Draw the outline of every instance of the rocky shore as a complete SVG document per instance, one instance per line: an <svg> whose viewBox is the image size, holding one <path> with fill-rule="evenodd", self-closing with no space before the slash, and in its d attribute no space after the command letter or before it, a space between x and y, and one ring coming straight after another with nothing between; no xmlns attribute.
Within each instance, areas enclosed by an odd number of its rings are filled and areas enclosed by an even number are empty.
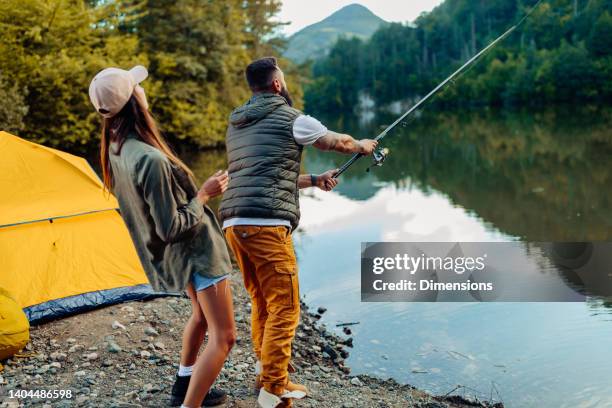
<svg viewBox="0 0 612 408"><path fill-rule="evenodd" d="M0 407L166 407L176 371L181 341L181 330L190 310L189 300L185 298L167 297L144 302L133 302L112 306L31 328L31 341L22 355L3 362L5 368L0 374ZM308 398L294 402L296 407L382 407L456 408L493 406L455 397L435 397L407 385L401 385L391 380L385 381L365 376L352 376L344 361L349 354L353 340L348 336L341 338L330 333L317 323L319 313L312 313L303 305L301 322L296 335L293 361L298 371L291 376L295 381L307 385L312 393ZM226 407L257 407L252 389L255 361L251 353L249 332L250 302L242 286L239 274L233 274L232 281L238 340L216 384L230 394ZM71 393L71 398L8 398L9 394L18 390L64 390Z"/></svg>

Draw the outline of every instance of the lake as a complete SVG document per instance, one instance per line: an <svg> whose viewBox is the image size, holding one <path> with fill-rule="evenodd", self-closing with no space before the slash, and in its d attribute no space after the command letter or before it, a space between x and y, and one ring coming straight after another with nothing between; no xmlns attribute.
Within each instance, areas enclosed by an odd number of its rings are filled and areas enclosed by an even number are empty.
<svg viewBox="0 0 612 408"><path fill-rule="evenodd" d="M330 193L309 189L301 193L302 221L294 236L299 260L301 293L309 305L329 308L321 320L332 330L340 322L361 322L351 327L355 345L347 362L355 375L363 373L407 383L437 394L451 393L504 402L507 407L612 407L612 302L594 297L578 303L362 303L360 293L360 242L377 241L455 242L460 241L610 241L612 237L612 201L609 191L612 184L612 110L583 108L561 111L503 113L494 111L421 114L407 126L395 129L383 142L391 151L384 166L365 172L370 159L363 159L346 173L337 189ZM395 118L391 115L365 115L361 117L319 118L331 129L362 137L373 137ZM304 157L304 171L315 173L340 166L347 157L306 149ZM223 153L207 152L188 159L197 174L203 177L226 164Z"/></svg>

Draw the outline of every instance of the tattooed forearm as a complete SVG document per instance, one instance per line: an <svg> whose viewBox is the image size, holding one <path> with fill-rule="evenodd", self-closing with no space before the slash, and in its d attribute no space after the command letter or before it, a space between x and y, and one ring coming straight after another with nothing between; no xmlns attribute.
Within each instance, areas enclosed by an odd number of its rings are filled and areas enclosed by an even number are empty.
<svg viewBox="0 0 612 408"><path fill-rule="evenodd" d="M350 135L333 132L330 131L324 136L315 142L314 146L321 150L332 151L336 151L342 153L358 153L362 150L359 142L352 138Z"/></svg>

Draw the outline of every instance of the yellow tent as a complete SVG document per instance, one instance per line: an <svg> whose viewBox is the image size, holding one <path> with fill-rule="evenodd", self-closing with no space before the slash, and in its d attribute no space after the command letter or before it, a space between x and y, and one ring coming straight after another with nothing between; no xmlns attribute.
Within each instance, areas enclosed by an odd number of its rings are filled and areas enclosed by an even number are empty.
<svg viewBox="0 0 612 408"><path fill-rule="evenodd" d="M117 210L118 204L115 198L104 193L102 183L85 159L23 140L5 132L0 133L0 283L24 309L31 323L46 320L108 304L151 296L153 293L138 258L128 232Z"/></svg>

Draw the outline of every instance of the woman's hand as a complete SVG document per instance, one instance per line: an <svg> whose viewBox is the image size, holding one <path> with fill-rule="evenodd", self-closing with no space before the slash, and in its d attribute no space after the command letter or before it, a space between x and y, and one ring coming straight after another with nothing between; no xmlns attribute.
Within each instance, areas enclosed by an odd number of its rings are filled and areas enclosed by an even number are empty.
<svg viewBox="0 0 612 408"><path fill-rule="evenodd" d="M229 178L227 170L219 170L205 181L198 192L197 197L202 204L206 204L210 198L213 198L222 194L226 191L229 182Z"/></svg>

